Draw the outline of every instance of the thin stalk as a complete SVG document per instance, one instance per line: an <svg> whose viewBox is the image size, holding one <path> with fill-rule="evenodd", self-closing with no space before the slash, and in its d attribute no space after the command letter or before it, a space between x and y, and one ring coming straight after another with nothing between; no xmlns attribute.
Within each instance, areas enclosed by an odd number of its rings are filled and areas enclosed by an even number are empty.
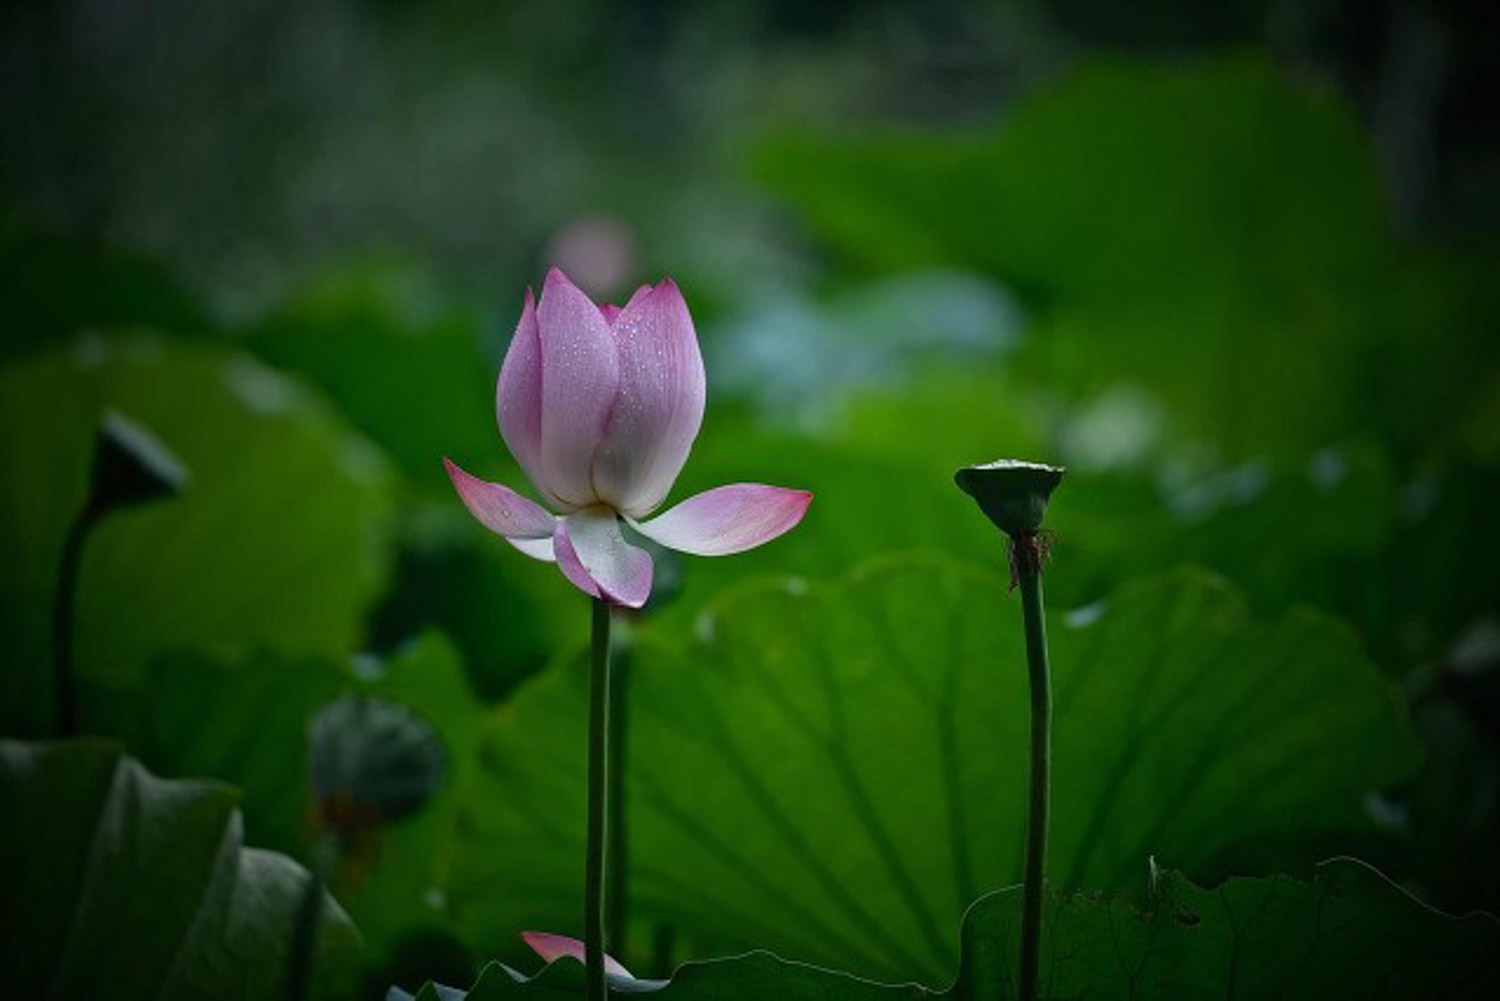
<svg viewBox="0 0 1500 1001"><path fill-rule="evenodd" d="M609 708L610 684L610 606L604 599L596 598L593 603L588 752L588 821L584 917L587 995L589 1001L605 1001L607 990L604 968L604 892L607 814Z"/></svg>
<svg viewBox="0 0 1500 1001"><path fill-rule="evenodd" d="M292 938L289 951L284 994L285 1001L305 1001L311 984L326 882L330 873L337 850L335 835L325 831L320 836L313 853L311 868L307 876L292 930Z"/></svg>
<svg viewBox="0 0 1500 1001"><path fill-rule="evenodd" d="M76 600L84 545L93 523L92 508L86 506L73 520L64 544L53 601L53 623L54 695L56 734L66 737L76 733L78 725L77 689L73 661L73 641Z"/></svg>
<svg viewBox="0 0 1500 1001"><path fill-rule="evenodd" d="M1035 1001L1037 996L1050 796L1050 746L1051 712L1050 672L1044 622L1045 609L1041 579L1042 555L1033 535L1014 538L1016 582L1021 592L1030 690L1030 762L1022 921L1019 994L1022 1001Z"/></svg>
<svg viewBox="0 0 1500 1001"><path fill-rule="evenodd" d="M628 886L628 830L625 814L627 809L625 779L628 749L627 729L630 707L628 699L629 679L634 666L630 647L626 645L614 652L611 665L608 739L607 830L606 890L605 899L606 926L605 949L617 957L628 951L626 942Z"/></svg>

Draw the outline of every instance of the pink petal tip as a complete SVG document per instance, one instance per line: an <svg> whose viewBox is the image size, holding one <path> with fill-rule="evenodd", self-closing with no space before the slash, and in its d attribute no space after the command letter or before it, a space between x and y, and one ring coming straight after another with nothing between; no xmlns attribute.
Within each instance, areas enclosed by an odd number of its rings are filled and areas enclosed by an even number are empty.
<svg viewBox="0 0 1500 1001"><path fill-rule="evenodd" d="M686 499L659 516L635 526L641 533L666 547L694 555L719 556L743 552L773 540L796 526L802 519L813 497L812 492L755 484L734 484L713 489Z"/></svg>
<svg viewBox="0 0 1500 1001"><path fill-rule="evenodd" d="M459 467L448 458L444 457L445 468L461 500L473 516L489 529L507 538L524 539L543 539L552 536L555 519L546 509L501 484L489 482L476 478Z"/></svg>
<svg viewBox="0 0 1500 1001"><path fill-rule="evenodd" d="M586 963L586 948L584 943L574 938L548 933L528 931L521 933L521 937L532 950L546 962L551 963L561 958L572 958L581 963ZM612 976L631 980L636 979L625 967L607 954L604 957L605 971Z"/></svg>

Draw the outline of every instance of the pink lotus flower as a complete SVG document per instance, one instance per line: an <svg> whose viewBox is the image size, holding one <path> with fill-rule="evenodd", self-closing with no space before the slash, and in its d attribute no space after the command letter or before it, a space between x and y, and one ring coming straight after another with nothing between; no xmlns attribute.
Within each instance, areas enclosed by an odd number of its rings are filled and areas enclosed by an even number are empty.
<svg viewBox="0 0 1500 1001"><path fill-rule="evenodd" d="M564 576L584 593L628 607L640 607L651 593L652 557L621 534L621 518L643 535L668 548L706 557L743 552L778 537L799 523L813 495L807 492L747 483L719 487L689 498L653 518L647 518L665 499L684 464L702 421L705 396L704 369L692 321L680 292L670 279L638 289L625 307L597 306L555 267L548 274L539 305L528 290L524 309L500 372L497 393L498 424L507 446L556 514L500 484L476 479L445 458L447 470L463 502L478 520L530 557L556 562Z"/></svg>

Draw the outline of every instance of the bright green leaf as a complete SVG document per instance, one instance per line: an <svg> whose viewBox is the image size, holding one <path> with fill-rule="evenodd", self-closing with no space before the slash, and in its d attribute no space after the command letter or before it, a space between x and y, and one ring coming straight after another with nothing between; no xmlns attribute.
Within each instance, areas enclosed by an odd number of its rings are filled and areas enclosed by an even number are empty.
<svg viewBox="0 0 1500 1001"><path fill-rule="evenodd" d="M980 894L1019 878L1025 789L1026 693L1019 611L1001 576L933 557L881 562L835 584L764 583L724 599L699 619L697 640L681 650L647 640L630 654L627 673L630 906L640 928L667 921L700 949L765 946L792 957L895 979L941 980L955 967L957 915ZM1135 885L1149 855L1177 859L1189 871L1214 871L1239 843L1369 832L1363 798L1413 767L1414 745L1393 693L1342 625L1311 611L1294 611L1269 624L1252 621L1240 596L1217 578L1185 569L1121 586L1095 608L1051 619L1057 709L1051 879L1060 888L1122 889ZM508 936L528 928L576 934L583 838L585 670L568 660L520 691L494 720L483 755L485 784L460 835L455 910L478 944L495 954L511 946Z"/></svg>

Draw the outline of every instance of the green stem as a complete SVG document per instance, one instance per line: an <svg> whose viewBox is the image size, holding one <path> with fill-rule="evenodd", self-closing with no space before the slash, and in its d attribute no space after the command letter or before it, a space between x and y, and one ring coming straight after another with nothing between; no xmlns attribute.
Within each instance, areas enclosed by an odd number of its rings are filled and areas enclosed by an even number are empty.
<svg viewBox="0 0 1500 1001"><path fill-rule="evenodd" d="M607 991L603 960L605 855L606 847L610 674L610 606L603 598L596 598L593 605L588 752L588 822L584 917L587 994L589 1001L604 1001Z"/></svg>
<svg viewBox="0 0 1500 1001"><path fill-rule="evenodd" d="M311 864L294 922L288 958L284 995L285 1001L304 1001L307 997L312 978L326 883L338 850L336 839L330 832L324 831L315 845Z"/></svg>
<svg viewBox="0 0 1500 1001"><path fill-rule="evenodd" d="M628 699L629 678L633 668L632 652L628 644L623 644L613 652L611 665L608 743L606 895L605 900L606 926L605 948L618 957L628 951L626 942L628 886L628 831L625 814L627 809L625 779L628 749L627 728L630 707Z"/></svg>
<svg viewBox="0 0 1500 1001"><path fill-rule="evenodd" d="M73 520L64 544L53 601L53 623L54 695L56 733L64 737L73 735L78 729L77 689L73 661L73 639L76 602L84 545L95 519L92 506L86 506Z"/></svg>
<svg viewBox="0 0 1500 1001"><path fill-rule="evenodd" d="M1016 582L1021 592L1030 688L1030 767L1022 916L1019 996L1022 1001L1035 1001L1037 995L1050 792L1050 749L1051 709L1050 675L1044 618L1045 609L1041 579L1042 556L1034 536L1021 535L1012 540L1016 550Z"/></svg>

